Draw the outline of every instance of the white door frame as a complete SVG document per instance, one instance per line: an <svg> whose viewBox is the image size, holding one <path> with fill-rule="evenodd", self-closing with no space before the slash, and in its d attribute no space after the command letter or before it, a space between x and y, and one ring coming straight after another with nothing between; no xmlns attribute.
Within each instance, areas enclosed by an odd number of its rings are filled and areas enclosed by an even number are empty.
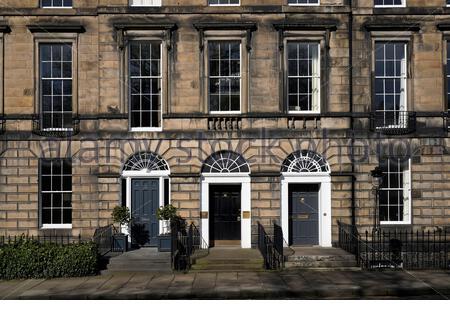
<svg viewBox="0 0 450 320"><path fill-rule="evenodd" d="M171 187L169 175L170 175L170 171L151 171L143 170L141 171L123 171L122 178L126 179L126 207L130 209L130 214L132 214L132 179L159 179L159 207L164 206L164 179L169 179L169 196L168 203L170 203L171 191ZM121 231L125 234L130 235L128 241L131 242L131 231L127 226L121 225ZM159 233L160 235L163 229L163 222L159 220Z"/></svg>
<svg viewBox="0 0 450 320"><path fill-rule="evenodd" d="M331 212L331 177L329 173L282 173L281 182L281 222L284 240L289 240L289 184L319 184L319 246L324 247L332 247ZM287 241L285 241L285 246L287 246Z"/></svg>
<svg viewBox="0 0 450 320"><path fill-rule="evenodd" d="M207 174L202 174L201 183L201 232L205 245L209 248L209 185L212 184L216 185L239 184L241 185L241 248L251 248L251 179L248 173L211 173Z"/></svg>

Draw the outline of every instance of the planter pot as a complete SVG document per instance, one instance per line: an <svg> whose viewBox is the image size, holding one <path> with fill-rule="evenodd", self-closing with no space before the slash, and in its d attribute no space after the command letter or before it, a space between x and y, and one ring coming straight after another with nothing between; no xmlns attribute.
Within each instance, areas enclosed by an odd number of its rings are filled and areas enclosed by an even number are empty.
<svg viewBox="0 0 450 320"><path fill-rule="evenodd" d="M113 236L113 247L112 251L115 252L124 252L128 251L128 235L122 234L116 234L114 235Z"/></svg>
<svg viewBox="0 0 450 320"><path fill-rule="evenodd" d="M171 235L169 234L165 234L163 235L159 235L158 238L158 251L161 252L170 252L171 250Z"/></svg>

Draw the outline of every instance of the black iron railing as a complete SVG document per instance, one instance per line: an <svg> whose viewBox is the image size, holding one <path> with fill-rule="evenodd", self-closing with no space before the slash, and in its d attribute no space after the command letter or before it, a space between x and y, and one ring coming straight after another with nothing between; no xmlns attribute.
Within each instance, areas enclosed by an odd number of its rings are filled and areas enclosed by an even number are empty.
<svg viewBox="0 0 450 320"><path fill-rule="evenodd" d="M274 235L272 236L268 235L263 225L258 222L258 248L261 253L263 257L264 263L264 268L268 270L281 270L284 266L283 244L284 244L281 227L275 224L274 225Z"/></svg>
<svg viewBox="0 0 450 320"><path fill-rule="evenodd" d="M208 250L208 246L202 237L200 232L193 222L187 228L183 222L178 222L178 221L171 224L171 253L172 269L178 271L189 271L193 263L193 256L196 251L201 250Z"/></svg>
<svg viewBox="0 0 450 320"><path fill-rule="evenodd" d="M89 239L82 239L81 235L77 236L65 235L51 235L39 236L41 235L35 236L22 235L18 236L0 236L0 246L8 244L13 244L19 241L36 241L40 243L52 243L61 245L74 244L79 244L92 241Z"/></svg>
<svg viewBox="0 0 450 320"><path fill-rule="evenodd" d="M3 116L0 116L0 135L5 133L6 129L6 121Z"/></svg>
<svg viewBox="0 0 450 320"><path fill-rule="evenodd" d="M114 247L115 244L114 239L114 235L117 231L113 225L112 224L110 225L98 228L95 230L94 235L92 241L96 243L97 245L100 256L103 256L110 252L121 251L124 249L118 250Z"/></svg>
<svg viewBox="0 0 450 320"><path fill-rule="evenodd" d="M73 116L69 119L59 119L58 123L62 123L69 124L64 126L59 127L53 127L49 125L56 116L57 115L48 115L34 114L32 121L32 132L37 135L41 136L61 138L74 136L80 133L80 120L78 116Z"/></svg>
<svg viewBox="0 0 450 320"><path fill-rule="evenodd" d="M448 112L443 114L444 126L444 130L449 131L450 131L450 112Z"/></svg>
<svg viewBox="0 0 450 320"><path fill-rule="evenodd" d="M447 228L439 229L433 231L391 230L379 230L366 231L363 235L359 234L355 227L339 222L339 247L355 255L358 265L365 269L393 268L408 269L450 269L449 248L450 250L450 235Z"/></svg>
<svg viewBox="0 0 450 320"><path fill-rule="evenodd" d="M390 111L378 111L371 113L370 118L370 126L372 131L381 133L394 135L399 134L406 134L414 132L416 129L416 113L407 111Z"/></svg>

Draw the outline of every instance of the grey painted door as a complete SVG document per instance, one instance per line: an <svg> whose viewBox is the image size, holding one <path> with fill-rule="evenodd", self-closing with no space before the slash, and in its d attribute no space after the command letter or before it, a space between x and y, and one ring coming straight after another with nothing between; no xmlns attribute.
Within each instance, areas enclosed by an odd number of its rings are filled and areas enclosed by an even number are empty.
<svg viewBox="0 0 450 320"><path fill-rule="evenodd" d="M133 244L155 246L157 245L157 237L159 233L159 222L156 216L156 212L159 206L159 179L132 179L132 218L133 218L131 230L131 235Z"/></svg>
<svg viewBox="0 0 450 320"><path fill-rule="evenodd" d="M289 186L289 218L290 236L289 243L292 245L319 245L319 195L319 185L315 184L294 184Z"/></svg>

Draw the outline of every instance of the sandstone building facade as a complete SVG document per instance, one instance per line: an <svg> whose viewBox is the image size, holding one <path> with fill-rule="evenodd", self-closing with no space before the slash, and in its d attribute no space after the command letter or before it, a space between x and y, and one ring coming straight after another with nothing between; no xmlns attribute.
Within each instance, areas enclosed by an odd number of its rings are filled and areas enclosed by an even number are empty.
<svg viewBox="0 0 450 320"><path fill-rule="evenodd" d="M236 243L245 248L256 244L257 222L267 226L279 222L288 244L330 246L336 240L338 219L368 229L379 223L384 228L432 229L450 224L450 143L447 118L448 102L450 11L445 0L226 0L3 0L0 5L0 235L72 234L90 238L96 228L111 223L111 212L116 205L129 206L136 224L141 224L149 236L145 243L151 246L162 229L154 214L157 207L172 203L183 217L199 226L207 244ZM377 207L370 172L378 165L384 173Z"/></svg>

